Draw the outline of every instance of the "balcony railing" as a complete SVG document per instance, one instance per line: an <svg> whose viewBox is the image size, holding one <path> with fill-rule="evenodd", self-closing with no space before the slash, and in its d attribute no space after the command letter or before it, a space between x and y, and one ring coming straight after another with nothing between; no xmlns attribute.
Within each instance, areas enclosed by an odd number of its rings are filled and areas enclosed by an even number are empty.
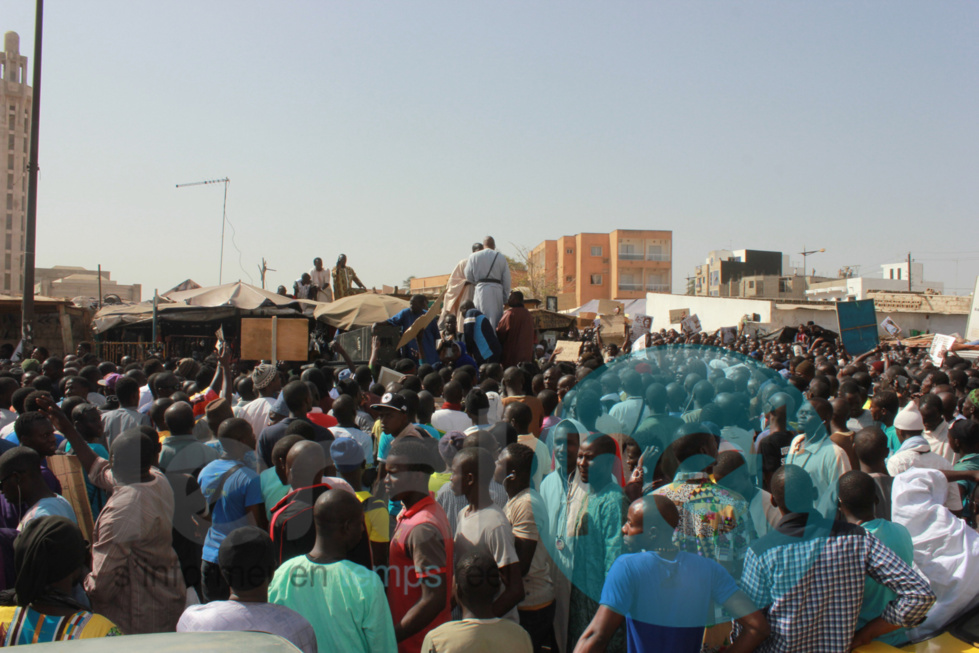
<svg viewBox="0 0 979 653"><path fill-rule="evenodd" d="M646 292L668 292L670 289L670 285L665 283L646 283Z"/></svg>
<svg viewBox="0 0 979 653"><path fill-rule="evenodd" d="M647 261L655 261L666 262L670 261L670 255L661 253L647 253L646 258Z"/></svg>
<svg viewBox="0 0 979 653"><path fill-rule="evenodd" d="M644 260L644 256L642 252L626 252L620 251L618 257L619 259L624 260Z"/></svg>
<svg viewBox="0 0 979 653"><path fill-rule="evenodd" d="M631 292L634 291L643 291L642 284L630 283L624 283L620 282L618 285L618 289L621 291Z"/></svg>

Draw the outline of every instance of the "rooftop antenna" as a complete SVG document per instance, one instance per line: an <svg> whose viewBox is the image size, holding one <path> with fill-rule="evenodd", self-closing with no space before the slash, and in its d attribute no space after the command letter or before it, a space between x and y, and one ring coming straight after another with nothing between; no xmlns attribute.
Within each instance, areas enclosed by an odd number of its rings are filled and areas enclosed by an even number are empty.
<svg viewBox="0 0 979 653"><path fill-rule="evenodd" d="M226 178L179 184L176 184L176 188L223 183L224 185L224 196L222 214L221 245L220 248L219 273L219 285L223 284L223 254L225 235L226 213L226 207L229 178L225 177Z"/></svg>

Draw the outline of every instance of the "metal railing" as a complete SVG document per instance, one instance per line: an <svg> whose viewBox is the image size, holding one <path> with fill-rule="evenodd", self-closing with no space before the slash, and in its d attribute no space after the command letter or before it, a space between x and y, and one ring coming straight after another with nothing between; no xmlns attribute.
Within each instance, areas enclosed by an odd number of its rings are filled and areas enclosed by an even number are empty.
<svg viewBox="0 0 979 653"><path fill-rule="evenodd" d="M670 255L661 253L647 253L646 258L647 261L653 261L666 262L670 261Z"/></svg>
<svg viewBox="0 0 979 653"><path fill-rule="evenodd" d="M646 283L646 292L666 292L670 290L670 285L665 283Z"/></svg>
<svg viewBox="0 0 979 653"><path fill-rule="evenodd" d="M636 260L640 261L645 259L643 252L627 252L619 251L618 258L622 260Z"/></svg>
<svg viewBox="0 0 979 653"><path fill-rule="evenodd" d="M642 291L643 289L642 284L630 283L621 283L621 281L618 285L618 289L621 291Z"/></svg>

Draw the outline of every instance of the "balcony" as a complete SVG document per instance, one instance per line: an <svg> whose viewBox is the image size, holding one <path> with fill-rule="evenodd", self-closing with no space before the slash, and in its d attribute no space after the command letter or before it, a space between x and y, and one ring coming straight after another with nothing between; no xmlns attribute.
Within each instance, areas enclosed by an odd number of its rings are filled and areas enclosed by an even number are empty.
<svg viewBox="0 0 979 653"><path fill-rule="evenodd" d="M664 262L670 262L670 254L654 253L647 253L645 260L649 261Z"/></svg>
<svg viewBox="0 0 979 653"><path fill-rule="evenodd" d="M645 288L647 292L669 292L671 289L669 284L663 283L647 283Z"/></svg>
<svg viewBox="0 0 979 653"><path fill-rule="evenodd" d="M633 260L640 261L644 260L644 256L642 252L631 252L633 251L626 252L620 251L617 257L621 260Z"/></svg>
<svg viewBox="0 0 979 653"><path fill-rule="evenodd" d="M618 285L618 290L624 292L641 292L643 289L642 284L632 283L626 283L620 282Z"/></svg>

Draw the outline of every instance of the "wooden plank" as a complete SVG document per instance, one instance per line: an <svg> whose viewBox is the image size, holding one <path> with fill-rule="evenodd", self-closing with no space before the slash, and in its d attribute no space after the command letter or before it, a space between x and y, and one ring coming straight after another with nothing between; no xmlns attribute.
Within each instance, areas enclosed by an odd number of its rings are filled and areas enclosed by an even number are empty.
<svg viewBox="0 0 979 653"><path fill-rule="evenodd" d="M79 527L86 540L92 542L94 526L94 521L85 480L85 476L80 462L75 455L56 455L47 458L46 463L51 472L57 477L62 486L62 495L73 507Z"/></svg>
<svg viewBox="0 0 979 653"><path fill-rule="evenodd" d="M309 324L307 319L297 319L279 318L277 322L276 355L279 361L304 361L308 360L309 336ZM241 358L248 360L271 360L272 352L272 318L241 318Z"/></svg>

